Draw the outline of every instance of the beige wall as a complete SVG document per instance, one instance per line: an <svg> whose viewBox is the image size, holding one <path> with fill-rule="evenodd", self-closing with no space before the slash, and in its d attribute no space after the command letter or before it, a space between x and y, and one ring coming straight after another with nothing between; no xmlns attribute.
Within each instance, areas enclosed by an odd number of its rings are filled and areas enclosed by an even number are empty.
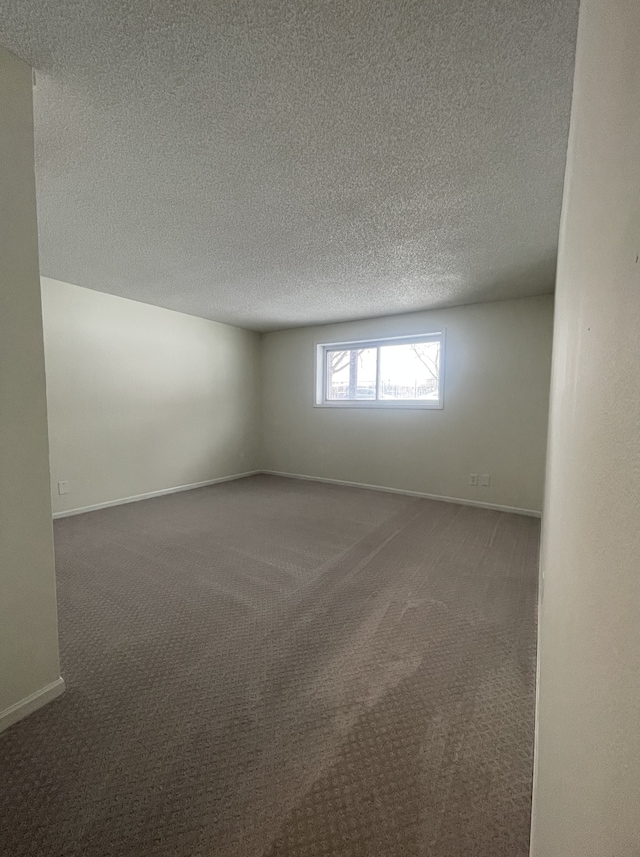
<svg viewBox="0 0 640 857"><path fill-rule="evenodd" d="M222 324L43 278L42 287L53 505L56 513L257 469L259 335ZM67 480L70 493L60 496L56 483Z"/></svg>
<svg viewBox="0 0 640 857"><path fill-rule="evenodd" d="M532 857L631 857L640 854L640 261L640 3L636 0L582 0L574 95L558 269L548 472L541 563L544 587L541 601L539 655L539 693L532 840Z"/></svg>
<svg viewBox="0 0 640 857"><path fill-rule="evenodd" d="M0 253L0 730L63 688L59 672L54 567L49 486L46 403L38 263L38 251L34 176L31 69L0 47Z"/></svg>
<svg viewBox="0 0 640 857"><path fill-rule="evenodd" d="M374 320L269 333L263 336L263 438L262 465L270 470L363 483L537 511L542 507L551 350L553 297L541 297L483 304ZM315 344L440 330L446 327L445 406L443 410L313 408ZM469 486L471 472L491 474L490 488Z"/></svg>

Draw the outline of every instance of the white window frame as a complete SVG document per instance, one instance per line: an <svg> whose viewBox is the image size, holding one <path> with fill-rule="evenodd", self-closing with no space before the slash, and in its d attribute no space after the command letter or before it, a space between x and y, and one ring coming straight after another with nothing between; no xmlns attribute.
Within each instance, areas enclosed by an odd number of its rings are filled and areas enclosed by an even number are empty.
<svg viewBox="0 0 640 857"><path fill-rule="evenodd" d="M413 335L342 342L320 343L316 344L315 363L315 380L314 407L338 408L417 409L442 410L444 404L445 328L437 331ZM440 341L440 356L438 386L439 400L402 400L380 399L344 400L328 400L326 396L327 351L373 348L378 348L382 346L418 343ZM379 376L380 358L378 353L377 360L378 379L376 385L379 390Z"/></svg>

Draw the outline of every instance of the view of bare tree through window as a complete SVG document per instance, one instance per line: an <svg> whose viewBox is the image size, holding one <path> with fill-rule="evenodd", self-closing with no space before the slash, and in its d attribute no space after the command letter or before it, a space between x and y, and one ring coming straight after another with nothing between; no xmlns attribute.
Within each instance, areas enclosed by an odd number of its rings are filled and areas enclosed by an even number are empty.
<svg viewBox="0 0 640 857"><path fill-rule="evenodd" d="M439 388L441 349L440 339L406 343L397 342L362 348L326 350L326 401L355 400L438 401L440 393Z"/></svg>
<svg viewBox="0 0 640 857"><path fill-rule="evenodd" d="M345 400L376 399L376 371L377 349L373 348L355 349L327 352L327 400Z"/></svg>
<svg viewBox="0 0 640 857"><path fill-rule="evenodd" d="M378 396L382 399L419 400L438 399L438 390L440 342L424 342L418 343L389 345L380 347L380 391Z"/></svg>

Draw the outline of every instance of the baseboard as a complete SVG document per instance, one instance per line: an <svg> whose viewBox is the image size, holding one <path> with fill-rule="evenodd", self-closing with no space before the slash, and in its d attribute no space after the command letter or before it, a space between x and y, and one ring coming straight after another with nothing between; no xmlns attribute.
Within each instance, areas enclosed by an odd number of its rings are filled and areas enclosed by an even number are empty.
<svg viewBox="0 0 640 857"><path fill-rule="evenodd" d="M191 490L216 484L240 479L259 474L262 470L254 470L195 483L174 487L104 502L53 513L53 518L57 519L81 514L97 510L130 503L179 492Z"/></svg>
<svg viewBox="0 0 640 857"><path fill-rule="evenodd" d="M52 518L57 519L161 496L195 489L229 481L233 481L255 475L262 474L305 480L385 492L436 500L451 503L489 509L540 518L542 512L535 510L525 509L504 505L453 497L369 484L280 471L259 469L195 483L160 490L54 513Z"/></svg>
<svg viewBox="0 0 640 857"><path fill-rule="evenodd" d="M451 503L513 513L538 518L542 517L540 511L525 509L480 501L471 500L389 487L307 475L269 470L261 470L264 474L277 476L359 488L417 497Z"/></svg>
<svg viewBox="0 0 640 857"><path fill-rule="evenodd" d="M0 733L25 717L52 701L63 693L65 689L65 684L63 678L61 677L55 681L20 701L9 707L0 713Z"/></svg>

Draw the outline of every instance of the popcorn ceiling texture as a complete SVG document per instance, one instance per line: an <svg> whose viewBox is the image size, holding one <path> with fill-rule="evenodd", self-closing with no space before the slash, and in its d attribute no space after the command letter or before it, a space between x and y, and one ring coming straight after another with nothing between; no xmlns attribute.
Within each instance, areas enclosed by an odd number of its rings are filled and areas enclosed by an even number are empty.
<svg viewBox="0 0 640 857"><path fill-rule="evenodd" d="M545 293L553 288L571 93L578 0L403 0L375 2L335 0L262 0L169 2L165 0L0 0L0 42L37 68L35 99L41 273L53 278L185 312L261 330L397 313L448 305Z"/></svg>

